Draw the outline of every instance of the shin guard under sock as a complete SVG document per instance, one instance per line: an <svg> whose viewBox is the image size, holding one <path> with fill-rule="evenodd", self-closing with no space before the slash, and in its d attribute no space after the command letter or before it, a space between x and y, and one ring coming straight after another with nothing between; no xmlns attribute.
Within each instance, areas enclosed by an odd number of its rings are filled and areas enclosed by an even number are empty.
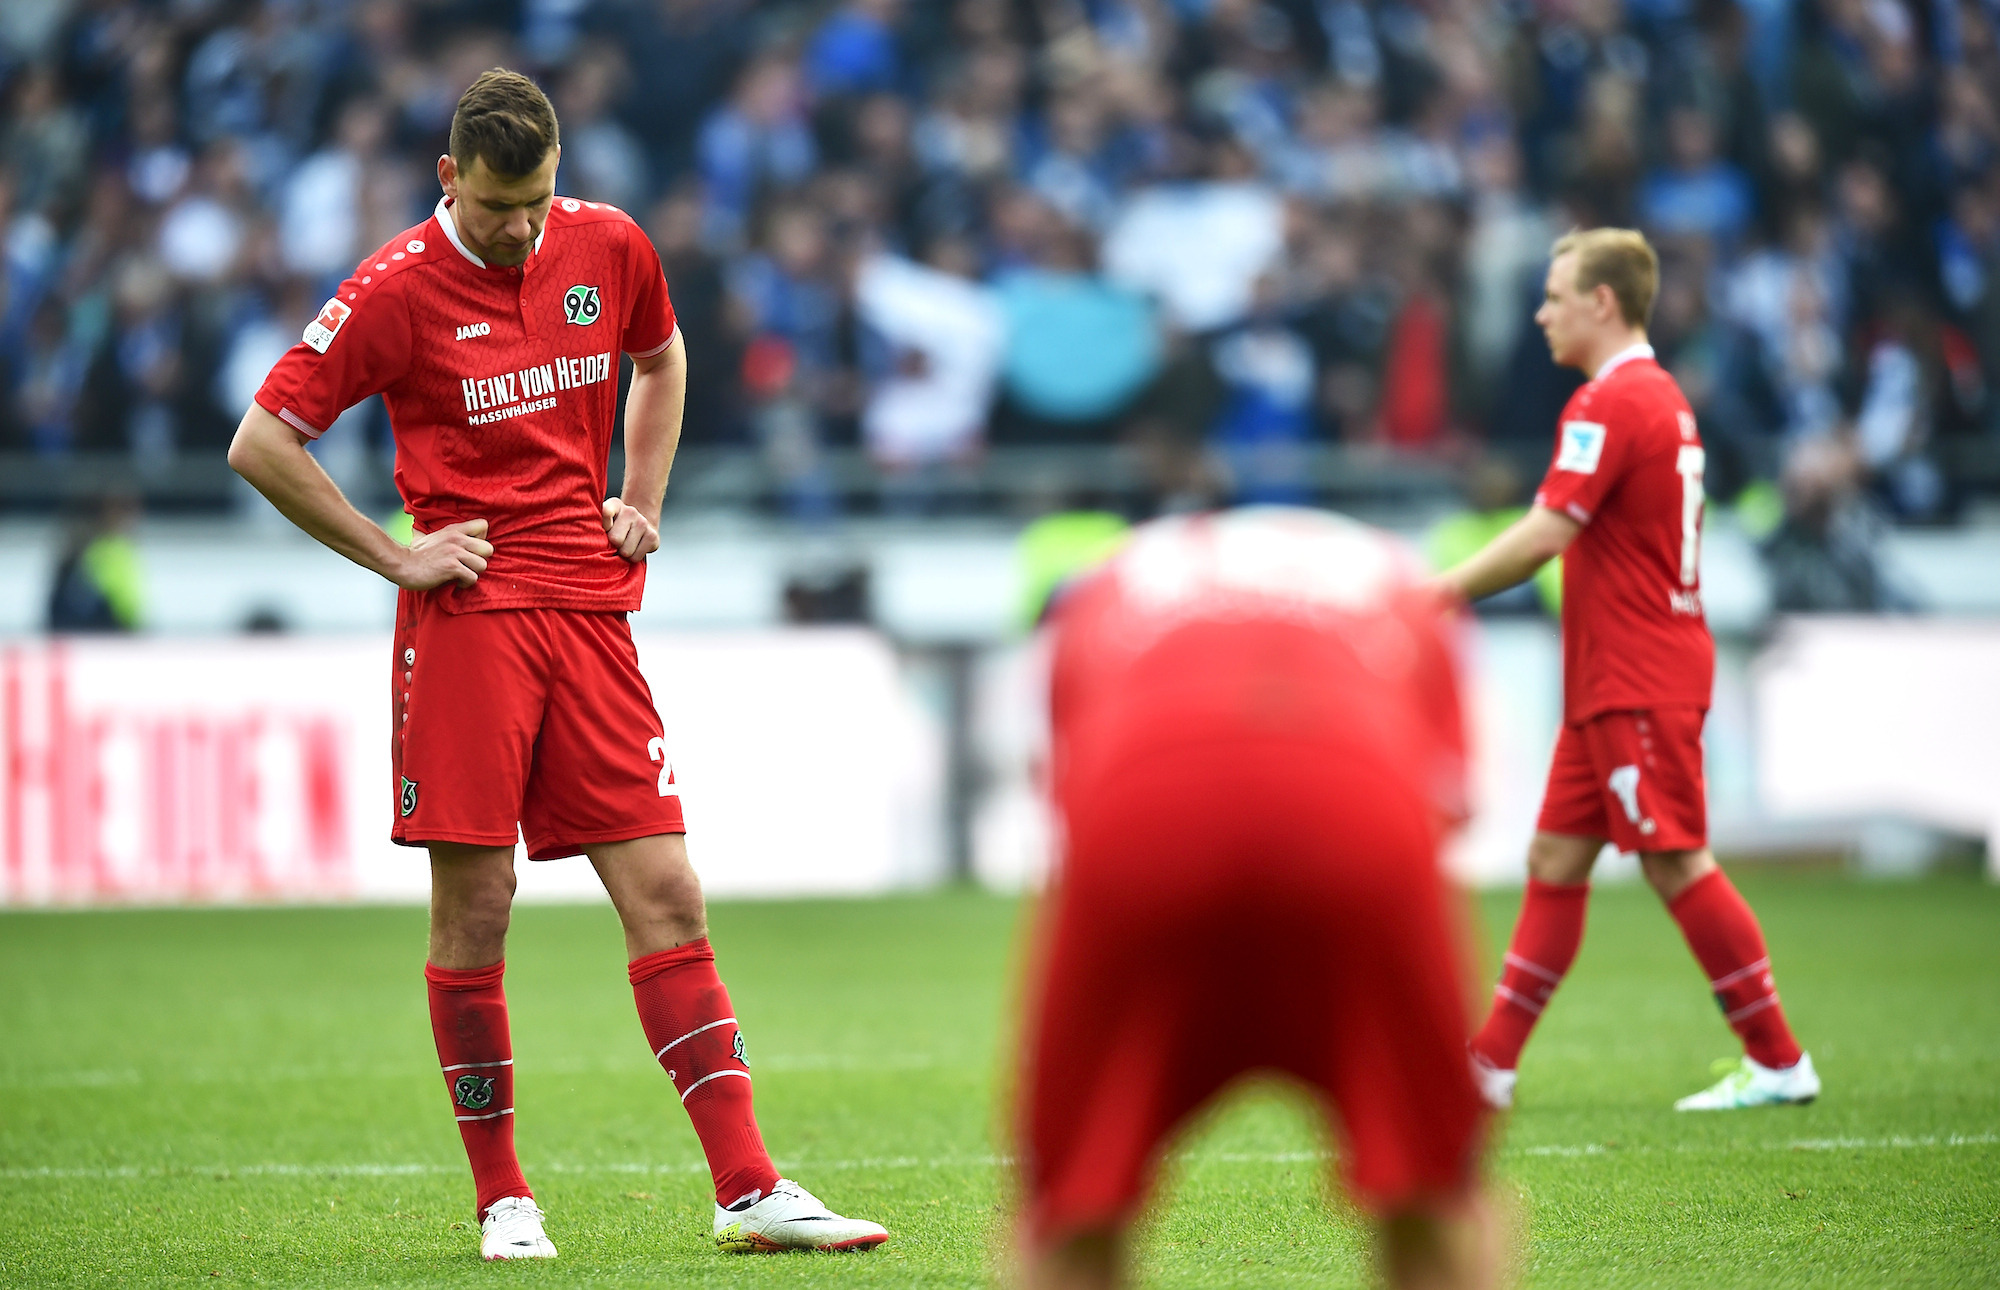
<svg viewBox="0 0 2000 1290"><path fill-rule="evenodd" d="M514 1150L513 1069L508 1017L502 983L504 961L485 968L458 971L427 964L425 969L434 1037L443 1075L477 1188L476 1214L482 1221L489 1206L506 1196L532 1197Z"/></svg>
<svg viewBox="0 0 2000 1290"><path fill-rule="evenodd" d="M1669 904L1669 911L1680 927L1692 952L1708 976L1714 995L1731 1029L1742 1039L1748 1057L1766 1067L1787 1068L1802 1056L1779 1004L1766 944L1754 914L1721 869L1716 869L1687 887Z"/></svg>
<svg viewBox="0 0 2000 1290"><path fill-rule="evenodd" d="M1574 961L1583 936L1590 884L1552 884L1529 878L1522 908L1507 952L1490 1014L1473 1041L1472 1050L1495 1068L1514 1070L1526 1041L1554 991Z"/></svg>
<svg viewBox="0 0 2000 1290"><path fill-rule="evenodd" d="M672 1080L700 1140L712 1174L718 1204L726 1205L768 1194L778 1176L763 1143L752 1108L752 1086L742 1038L727 991L717 975L709 942L705 938L631 961L627 968L641 1022L655 1056Z"/></svg>

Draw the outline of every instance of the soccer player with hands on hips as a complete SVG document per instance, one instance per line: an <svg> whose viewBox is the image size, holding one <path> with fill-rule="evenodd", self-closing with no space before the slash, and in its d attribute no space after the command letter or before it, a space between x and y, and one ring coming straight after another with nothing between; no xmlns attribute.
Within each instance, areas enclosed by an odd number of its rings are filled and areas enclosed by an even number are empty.
<svg viewBox="0 0 2000 1290"><path fill-rule="evenodd" d="M1529 513L1468 560L1438 577L1440 590L1470 602L1515 585L1562 555L1564 715L1536 832L1529 846L1526 894L1489 1015L1471 1044L1472 1065L1489 1105L1512 1105L1519 1054L1581 945L1592 865L1606 841L1638 855L1645 875L1682 931L1746 1053L1714 1086L1678 1100L1679 1110L1715 1110L1812 1101L1821 1081L1786 1024L1759 922L1708 850L1701 732L1713 687L1714 649L1700 598L1700 553L1705 455L1692 411L1672 377L1655 362L1645 328L1658 283L1658 257L1638 232L1600 227L1557 240L1537 318L1555 361L1589 377L1562 412L1554 458Z"/></svg>
<svg viewBox="0 0 2000 1290"><path fill-rule="evenodd" d="M1171 1137L1239 1078L1267 1072L1302 1084L1341 1134L1341 1168L1353 1194L1375 1218L1383 1271L1394 1287L1492 1286L1500 1265L1499 1235L1477 1174L1485 1111L1464 1056L1469 978L1457 910L1439 865L1440 842L1464 815L1464 747L1451 631L1412 556L1386 535L1322 511L1253 508L1148 523L1101 569L1077 578L1051 611L1051 780L1064 843L1043 905L1028 988L1017 1114L1024 1283L1039 1289L1116 1285L1127 1277L1127 1237Z"/></svg>
<svg viewBox="0 0 2000 1290"><path fill-rule="evenodd" d="M688 363L657 253L635 222L614 207L555 195L559 130L550 102L529 78L497 68L480 75L459 101L438 175L444 194L431 217L365 259L271 372L235 433L230 463L307 534L400 587L392 668L394 841L429 848L432 882L427 988L442 1076L475 1179L484 1258L548 1258L557 1255L514 1151L513 1053L502 981L519 835L532 861L587 855L623 923L631 987L647 1040L685 1107L714 1176L716 1244L729 1251L871 1248L887 1239L880 1225L839 1217L772 1166L752 1110L751 1065L707 937L702 890L688 858L679 792L626 618L639 607L681 421ZM396 480L418 534L406 548L353 508L305 448L350 406L383 395L396 445ZM626 474L619 496L605 500L622 352L634 363L625 419Z"/></svg>

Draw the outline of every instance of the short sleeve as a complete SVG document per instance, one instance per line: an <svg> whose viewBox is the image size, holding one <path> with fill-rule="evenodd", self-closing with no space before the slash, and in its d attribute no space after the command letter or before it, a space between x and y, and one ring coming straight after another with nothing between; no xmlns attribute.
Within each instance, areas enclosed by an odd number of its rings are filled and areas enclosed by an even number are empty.
<svg viewBox="0 0 2000 1290"><path fill-rule="evenodd" d="M675 335L677 321L657 251L636 224L628 224L628 279L626 297L629 304L620 345L622 351L636 358L646 358L665 350Z"/></svg>
<svg viewBox="0 0 2000 1290"><path fill-rule="evenodd" d="M316 438L350 407L390 387L408 371L411 351L408 311L399 290L385 284L373 290L350 278L307 325L301 340L280 358L255 396L255 402L304 434Z"/></svg>
<svg viewBox="0 0 2000 1290"><path fill-rule="evenodd" d="M1631 461L1635 426L1621 424L1615 407L1601 404L1573 415L1567 409L1559 426L1554 459L1535 496L1535 505L1563 513L1580 523L1589 524L1606 496L1624 473ZM1601 420L1585 419L1594 411Z"/></svg>

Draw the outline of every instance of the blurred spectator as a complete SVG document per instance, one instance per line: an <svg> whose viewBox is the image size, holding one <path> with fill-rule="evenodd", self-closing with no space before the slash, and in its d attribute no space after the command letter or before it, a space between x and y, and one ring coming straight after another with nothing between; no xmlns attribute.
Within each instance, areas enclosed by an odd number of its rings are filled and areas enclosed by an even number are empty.
<svg viewBox="0 0 2000 1290"><path fill-rule="evenodd" d="M1154 295L1161 301L1168 321L1192 332L1211 330L1242 318L1250 306L1255 281L1276 267L1283 245L1284 213L1278 194L1256 178L1255 161L1243 146L1224 142L1212 150L1209 176L1205 182L1149 188L1133 196L1106 235L1103 252L1106 274L1114 281Z"/></svg>
<svg viewBox="0 0 2000 1290"><path fill-rule="evenodd" d="M996 431L1014 438L1048 441L1105 436L1110 420L1123 412L1159 367L1160 343L1151 308L1141 296L1094 275L1087 235L1046 210L1034 238L1034 265L1006 272L996 286L1008 336L1003 368L1006 391L1017 415Z"/></svg>
<svg viewBox="0 0 2000 1290"><path fill-rule="evenodd" d="M136 500L130 494L116 494L103 499L89 515L72 524L52 579L47 622L51 632L133 632L141 627L143 612L143 572L137 546L130 534L140 514Z"/></svg>
<svg viewBox="0 0 2000 1290"><path fill-rule="evenodd" d="M796 186L808 176L817 160L815 144L805 116L797 65L785 57L770 54L755 61L742 73L728 101L709 114L701 128L699 147L701 173L708 196L712 238L731 239L740 234L753 202L764 188Z"/></svg>
<svg viewBox="0 0 2000 1290"><path fill-rule="evenodd" d="M1663 235L1694 234L1732 245L1749 224L1754 211L1749 180L1734 166L1716 156L1714 124L1701 109L1686 105L1671 112L1667 124L1668 165L1647 177L1640 195L1640 215L1648 229Z"/></svg>
<svg viewBox="0 0 2000 1290"><path fill-rule="evenodd" d="M968 247L943 241L933 248L928 266L887 255L873 256L862 266L855 287L859 316L889 347L888 369L870 390L862 414L863 441L876 460L895 472L920 469L942 462L967 458L980 447L1005 339L1005 322L991 291L973 280L974 265Z"/></svg>
<svg viewBox="0 0 2000 1290"><path fill-rule="evenodd" d="M54 69L35 66L14 82L7 96L6 126L0 128L0 157L16 183L15 203L18 209L61 219L80 194L84 166L89 155L86 126L80 114L64 100Z"/></svg>
<svg viewBox="0 0 2000 1290"><path fill-rule="evenodd" d="M1786 461L1781 480L1784 499L1784 521L1763 547L1775 608L1782 612L1863 612L1913 608L1912 603L1885 578L1876 555L1882 529L1880 517L1868 507L1859 490L1861 465L1850 445L1824 435L1797 443Z"/></svg>
<svg viewBox="0 0 2000 1290"><path fill-rule="evenodd" d="M651 191L647 156L637 136L611 114L611 105L622 92L628 73L625 63L614 49L594 46L570 60L563 72L553 99L559 117L563 156L559 187L565 193L610 204L629 211L641 209Z"/></svg>
<svg viewBox="0 0 2000 1290"><path fill-rule="evenodd" d="M662 264L685 344L691 346L682 436L683 443L728 443L740 437L736 374L741 370L748 309L728 295L725 263L706 249L701 240L703 209L699 192L683 189L658 203L646 224Z"/></svg>
<svg viewBox="0 0 2000 1290"><path fill-rule="evenodd" d="M1310 499L1304 467L1304 449L1312 437L1314 377L1311 346L1283 319L1276 278L1268 277L1259 282L1249 316L1214 340L1211 349L1214 368L1225 386L1224 402L1213 429L1214 444L1233 476L1237 501L1260 503L1296 503Z"/></svg>
<svg viewBox="0 0 2000 1290"><path fill-rule="evenodd" d="M388 125L385 109L376 99L356 98L343 107L332 143L300 163L285 185L279 224L280 248L286 267L323 285L328 294L380 240L363 245L363 197L370 173L384 163L380 155Z"/></svg>
<svg viewBox="0 0 2000 1290"><path fill-rule="evenodd" d="M805 77L815 95L839 95L898 89L902 80L895 28L902 0L845 0L818 29L808 44L805 57Z"/></svg>

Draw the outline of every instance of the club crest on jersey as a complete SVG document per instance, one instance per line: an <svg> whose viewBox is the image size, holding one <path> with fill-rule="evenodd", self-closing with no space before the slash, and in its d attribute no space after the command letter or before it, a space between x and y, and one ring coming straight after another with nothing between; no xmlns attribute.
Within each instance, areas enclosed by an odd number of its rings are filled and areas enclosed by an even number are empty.
<svg viewBox="0 0 2000 1290"><path fill-rule="evenodd" d="M568 289L563 300L563 308L568 324L587 325L596 322L601 312L598 287L579 284Z"/></svg>
<svg viewBox="0 0 2000 1290"><path fill-rule="evenodd" d="M465 1074L459 1076L454 1082L452 1091L455 1103L468 1110L480 1111L491 1105L494 1099L494 1078Z"/></svg>
<svg viewBox="0 0 2000 1290"><path fill-rule="evenodd" d="M306 326L302 337L303 343L323 355L352 312L351 308L337 298L330 298L323 306L316 318Z"/></svg>
<svg viewBox="0 0 2000 1290"><path fill-rule="evenodd" d="M735 1034L732 1047L732 1054L733 1058L748 1067L745 1045L745 1039L740 1028Z"/></svg>
<svg viewBox="0 0 2000 1290"><path fill-rule="evenodd" d="M1558 470L1586 474L1594 473L1598 466L1606 438L1606 430L1603 424L1580 421L1567 421L1562 424L1560 448L1556 464Z"/></svg>
<svg viewBox="0 0 2000 1290"><path fill-rule="evenodd" d="M415 811L418 801L418 783L407 777L400 777L399 805L400 817L407 818Z"/></svg>

